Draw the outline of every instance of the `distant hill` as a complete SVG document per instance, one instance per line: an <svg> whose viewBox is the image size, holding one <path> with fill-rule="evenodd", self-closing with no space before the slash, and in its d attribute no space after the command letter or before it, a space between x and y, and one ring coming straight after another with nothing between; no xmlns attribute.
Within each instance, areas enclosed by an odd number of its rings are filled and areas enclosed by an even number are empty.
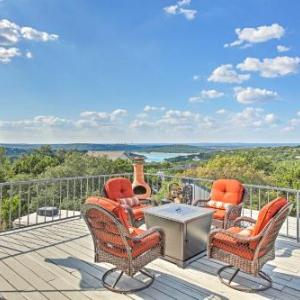
<svg viewBox="0 0 300 300"><path fill-rule="evenodd" d="M52 149L56 150L63 149L68 151L73 150L82 152L95 151L113 151L136 152L153 152L176 153L190 153L190 154L203 152L207 153L219 151L224 151L238 149L263 147L292 146L297 146L294 144L261 144L225 143L214 143L192 144L102 144L80 143L72 143L68 144L51 144ZM35 149L39 148L46 144L7 144L1 143L0 147L4 147L8 156L16 157L30 152Z"/></svg>
<svg viewBox="0 0 300 300"><path fill-rule="evenodd" d="M199 151L204 147L200 146L177 144L164 145L158 144L99 144L77 143L71 144L51 144L52 149L57 150L61 149L68 150L75 150L84 152L91 151L114 151L137 152L157 152L190 153L194 153ZM30 152L35 149L40 148L44 144L0 144L0 147L6 148L9 152L13 154Z"/></svg>
<svg viewBox="0 0 300 300"><path fill-rule="evenodd" d="M160 145L146 146L143 150L143 152L160 152L167 153L165 152L172 153L197 153L204 150L202 146L187 145L181 144L173 144L169 145Z"/></svg>

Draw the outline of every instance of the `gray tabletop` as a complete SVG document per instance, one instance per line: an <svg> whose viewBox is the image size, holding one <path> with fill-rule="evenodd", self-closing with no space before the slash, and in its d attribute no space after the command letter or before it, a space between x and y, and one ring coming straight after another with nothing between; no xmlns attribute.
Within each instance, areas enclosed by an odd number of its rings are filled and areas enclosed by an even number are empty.
<svg viewBox="0 0 300 300"><path fill-rule="evenodd" d="M172 203L170 204L163 205L161 206L153 207L145 209L144 213L147 214L171 220L182 223L185 223L197 218L211 214L212 215L213 214L213 210L205 208L199 207L183 204L178 204Z"/></svg>

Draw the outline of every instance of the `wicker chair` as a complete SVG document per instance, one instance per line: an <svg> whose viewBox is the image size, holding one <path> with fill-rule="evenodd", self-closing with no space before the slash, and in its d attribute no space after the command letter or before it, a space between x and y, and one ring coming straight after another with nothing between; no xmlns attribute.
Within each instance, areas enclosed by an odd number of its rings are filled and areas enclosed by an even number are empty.
<svg viewBox="0 0 300 300"><path fill-rule="evenodd" d="M125 200L127 204L123 204L128 214L130 222L132 226L137 227L141 226L144 222L144 209L152 205L152 201L149 199L145 199L141 200L136 197L135 196L132 188L132 184L129 179L120 177L116 178L112 178L107 181L104 187L104 194L107 198L120 203ZM133 204L129 204L133 198L136 204L132 205Z"/></svg>
<svg viewBox="0 0 300 300"><path fill-rule="evenodd" d="M218 272L218 276L222 283L232 288L246 292L255 292L265 290L272 286L272 281L270 277L261 270L265 263L275 258L275 242L281 227L291 211L292 204L287 202L285 198L277 198L266 205L262 208L256 221L248 217L240 217L234 221L234 226L226 230L222 229L216 229L210 233L208 244L208 257L216 259L230 265L223 266ZM256 288L245 287L238 285L232 285L233 280L240 270L265 280L267 285ZM231 268L236 268L232 276L227 280L222 276L223 271ZM253 226L244 228L248 224Z"/></svg>
<svg viewBox="0 0 300 300"><path fill-rule="evenodd" d="M150 262L163 255L165 238L163 230L157 227L154 227L146 231L136 228L130 226L127 219L127 215L123 207L108 199L102 198L92 197L87 199L82 211L85 220L92 236L94 244L95 258L95 262L103 262L113 264L115 267L105 272L102 278L103 286L110 290L119 293L129 293L139 291L148 287L153 283L155 277L143 268ZM125 289L116 286L125 273L132 278L139 272L151 279L146 282L140 282L139 286L131 289ZM120 272L115 280L111 285L107 279L110 274Z"/></svg>
<svg viewBox="0 0 300 300"><path fill-rule="evenodd" d="M232 179L220 179L213 182L211 193L209 198L204 200L200 199L193 202L193 205L198 206L209 208L213 209L215 211L213 215L213 220L212 224L218 228L227 228L231 226L236 218L240 217L242 209L244 199L246 195L246 191L242 184L238 180Z"/></svg>

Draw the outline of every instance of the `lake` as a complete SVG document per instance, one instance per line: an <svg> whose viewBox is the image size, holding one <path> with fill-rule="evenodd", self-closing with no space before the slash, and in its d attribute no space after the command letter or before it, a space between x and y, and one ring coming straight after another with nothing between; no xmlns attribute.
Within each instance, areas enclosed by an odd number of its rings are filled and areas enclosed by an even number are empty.
<svg viewBox="0 0 300 300"><path fill-rule="evenodd" d="M190 155L193 153L172 153L154 152L134 152L141 155L142 155L146 157L146 162L162 162L166 159L175 157L180 156Z"/></svg>

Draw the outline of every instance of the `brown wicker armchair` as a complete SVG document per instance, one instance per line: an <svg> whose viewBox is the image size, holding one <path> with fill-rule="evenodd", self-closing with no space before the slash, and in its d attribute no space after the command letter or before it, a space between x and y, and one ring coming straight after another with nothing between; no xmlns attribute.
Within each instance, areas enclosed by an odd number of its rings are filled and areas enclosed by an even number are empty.
<svg viewBox="0 0 300 300"><path fill-rule="evenodd" d="M104 193L105 197L122 204L122 205L126 210L128 214L129 220L132 226L137 227L141 226L144 222L144 209L153 205L152 201L149 199L145 199L141 200L135 196L130 180L126 178L118 177L116 178L112 178L108 180L105 184L104 189Z"/></svg>
<svg viewBox="0 0 300 300"><path fill-rule="evenodd" d="M92 197L88 199L83 207L83 215L93 238L95 255L95 262L103 262L112 264L116 267L105 272L102 278L103 286L110 290L119 293L129 293L138 291L148 287L154 282L154 276L144 269L144 266L159 257L163 255L165 238L163 230L157 227L154 227L146 231L129 226L127 220L127 215L123 207L114 202L104 198ZM130 289L124 289L121 287L116 287L124 273L133 278L138 271L151 280L144 282L140 281L139 287ZM115 280L111 285L107 279L111 274L120 272Z"/></svg>
<svg viewBox="0 0 300 300"><path fill-rule="evenodd" d="M248 217L240 217L234 221L234 226L226 230L222 229L216 229L210 233L208 244L208 257L219 260L230 265L222 267L218 272L218 276L222 283L232 288L246 292L255 292L265 290L272 286L272 281L270 277L261 270L265 263L275 258L275 242L281 227L291 211L292 204L287 202L285 198L277 198L266 205L262 208L256 221ZM238 285L232 285L233 280L240 270L263 279L266 281L266 285L256 288L248 288ZM236 268L232 276L226 281L222 276L223 271L230 268ZM249 227L244 227L246 224L253 225Z"/></svg>
<svg viewBox="0 0 300 300"><path fill-rule="evenodd" d="M220 179L213 182L211 193L209 198L204 200L200 199L193 202L193 205L198 206L209 208L214 210L213 219L212 223L215 227L220 228L227 228L231 226L236 218L242 215L241 214L244 199L246 195L246 190L243 186L238 180L232 179Z"/></svg>

